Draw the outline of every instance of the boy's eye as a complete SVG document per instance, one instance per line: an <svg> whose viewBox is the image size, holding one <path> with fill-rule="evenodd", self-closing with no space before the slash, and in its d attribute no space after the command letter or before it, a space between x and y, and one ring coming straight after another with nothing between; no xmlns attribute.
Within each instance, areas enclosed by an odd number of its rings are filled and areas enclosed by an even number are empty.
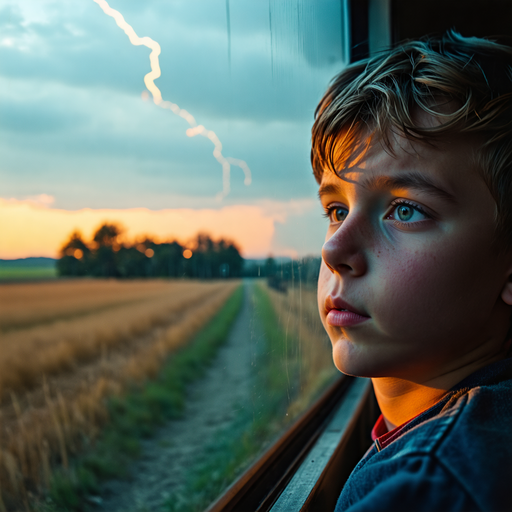
<svg viewBox="0 0 512 512"><path fill-rule="evenodd" d="M397 220L401 222L415 222L424 220L430 217L418 206L406 203L395 203L395 207L388 218L388 219L392 219Z"/></svg>
<svg viewBox="0 0 512 512"><path fill-rule="evenodd" d="M346 208L338 206L334 206L326 209L326 216L333 222L339 223L345 220L348 214L348 210Z"/></svg>
<svg viewBox="0 0 512 512"><path fill-rule="evenodd" d="M414 210L409 206L402 205L397 207L396 211L398 219L402 221L408 221L413 217L415 210Z"/></svg>

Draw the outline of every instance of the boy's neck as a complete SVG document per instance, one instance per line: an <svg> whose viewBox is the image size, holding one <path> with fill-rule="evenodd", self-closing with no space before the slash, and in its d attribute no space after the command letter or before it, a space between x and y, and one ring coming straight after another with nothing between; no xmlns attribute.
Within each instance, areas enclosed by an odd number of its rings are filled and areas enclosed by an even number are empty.
<svg viewBox="0 0 512 512"><path fill-rule="evenodd" d="M447 390L435 388L400 379L391 378L373 378L372 380L376 397L385 422L389 431L413 418L436 403L446 394Z"/></svg>
<svg viewBox="0 0 512 512"><path fill-rule="evenodd" d="M503 353L493 358L468 365L443 375L431 379L422 383L391 377L372 378L375 394L385 421L388 431L410 420L436 403L452 388L461 381L479 369L503 358Z"/></svg>

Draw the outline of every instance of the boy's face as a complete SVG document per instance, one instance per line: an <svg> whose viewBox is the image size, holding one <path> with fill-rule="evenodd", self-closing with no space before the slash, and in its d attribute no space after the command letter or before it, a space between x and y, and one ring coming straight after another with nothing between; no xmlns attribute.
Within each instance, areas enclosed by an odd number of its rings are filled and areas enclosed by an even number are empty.
<svg viewBox="0 0 512 512"><path fill-rule="evenodd" d="M491 357L499 350L507 329L510 309L501 297L510 267L510 257L498 256L492 248L495 203L487 187L475 168L471 143L461 138L444 142L436 147L395 136L392 155L376 140L361 158L337 172L324 171L319 192L322 204L330 216L319 279L318 298L321 319L331 339L335 364L343 373L369 377L395 377L424 382L481 358ZM357 310L358 315L340 309Z"/></svg>

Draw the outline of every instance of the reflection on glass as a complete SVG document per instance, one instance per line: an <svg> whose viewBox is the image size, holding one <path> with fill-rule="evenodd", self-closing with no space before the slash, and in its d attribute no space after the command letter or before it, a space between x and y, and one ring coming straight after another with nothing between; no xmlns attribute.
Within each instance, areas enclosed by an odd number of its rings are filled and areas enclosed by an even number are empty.
<svg viewBox="0 0 512 512"><path fill-rule="evenodd" d="M315 297L320 250L325 232L309 162L309 142L313 111L328 81L344 63L342 3L332 0L255 1L195 0L186 2L91 0L72 5L54 0L6 0L1 8L0 75L1 182L0 319L2 349L0 353L0 510L27 508L134 510L194 510L204 508L311 404L335 375L328 341L319 322Z"/></svg>

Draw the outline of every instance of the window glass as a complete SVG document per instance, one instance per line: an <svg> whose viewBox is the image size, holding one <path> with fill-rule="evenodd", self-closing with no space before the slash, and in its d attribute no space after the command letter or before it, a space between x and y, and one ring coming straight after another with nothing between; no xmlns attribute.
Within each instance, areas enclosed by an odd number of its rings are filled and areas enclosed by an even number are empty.
<svg viewBox="0 0 512 512"><path fill-rule="evenodd" d="M336 376L327 339L317 316L316 281L326 226L309 162L310 131L316 106L330 79L345 64L343 3L338 0L144 0L80 0L5 0L0 8L0 133L0 226L1 374L0 509L46 500L57 507L100 506L109 510L163 506L170 510L203 509L298 417ZM200 348L185 352L194 339Z"/></svg>

